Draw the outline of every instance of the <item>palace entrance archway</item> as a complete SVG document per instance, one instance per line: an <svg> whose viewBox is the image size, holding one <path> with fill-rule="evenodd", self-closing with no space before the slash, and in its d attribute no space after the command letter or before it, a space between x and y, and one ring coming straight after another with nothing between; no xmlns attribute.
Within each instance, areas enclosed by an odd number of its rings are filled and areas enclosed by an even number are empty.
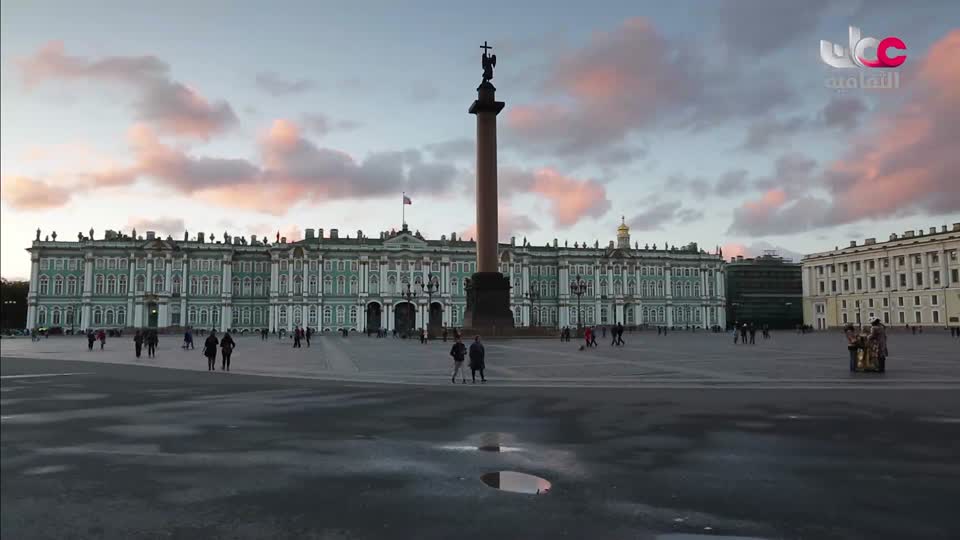
<svg viewBox="0 0 960 540"><path fill-rule="evenodd" d="M396 305L394 309L394 328L401 334L405 334L410 332L415 328L416 318L416 310L414 305L408 302L404 302Z"/></svg>

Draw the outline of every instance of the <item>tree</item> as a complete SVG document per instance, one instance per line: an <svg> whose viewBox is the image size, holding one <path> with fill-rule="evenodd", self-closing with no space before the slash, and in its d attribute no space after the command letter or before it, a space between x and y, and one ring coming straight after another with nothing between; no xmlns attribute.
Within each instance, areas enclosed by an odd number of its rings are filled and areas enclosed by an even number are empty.
<svg viewBox="0 0 960 540"><path fill-rule="evenodd" d="M29 288L29 281L22 281L8 280L4 278L0 278L0 322L0 328L7 329L22 329L26 327L27 300Z"/></svg>

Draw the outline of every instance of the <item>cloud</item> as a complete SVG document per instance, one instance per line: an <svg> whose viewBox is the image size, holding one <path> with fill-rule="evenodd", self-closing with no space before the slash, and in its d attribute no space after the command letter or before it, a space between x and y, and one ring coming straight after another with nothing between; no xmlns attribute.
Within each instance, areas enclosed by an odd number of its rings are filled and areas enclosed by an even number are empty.
<svg viewBox="0 0 960 540"><path fill-rule="evenodd" d="M184 220L179 218L135 218L128 221L127 226L138 230L138 234L148 231L156 231L160 236L167 235L177 236L186 229Z"/></svg>
<svg viewBox="0 0 960 540"><path fill-rule="evenodd" d="M566 176L551 168L543 168L532 171L510 168L506 168L501 171L499 182L504 195L533 194L545 200L550 208L549 212L558 226L569 227L586 218L598 218L605 214L612 206L607 196L605 186L596 180L582 179Z"/></svg>
<svg viewBox="0 0 960 540"><path fill-rule="evenodd" d="M267 93L277 97L281 97L305 93L316 88L315 81L308 79L287 80L276 74L271 72L261 72L256 75L255 80L256 86Z"/></svg>
<svg viewBox="0 0 960 540"><path fill-rule="evenodd" d="M778 119L774 118L762 119L753 123L749 126L745 139L741 146L742 149L754 151L763 150L775 142L780 142L788 136L793 135L807 128L808 122L804 117L796 116L785 119Z"/></svg>
<svg viewBox="0 0 960 540"><path fill-rule="evenodd" d="M540 228L532 219L523 214L517 214L511 207L501 203L498 207L498 242L508 242L511 236L515 236L536 231ZM474 223L458 234L458 238L466 240L477 238L477 233L476 224Z"/></svg>
<svg viewBox="0 0 960 540"><path fill-rule="evenodd" d="M317 135L323 136L333 131L349 131L360 127L360 122L345 120L333 120L325 114L321 113L308 113L301 116L300 122L304 128L308 129Z"/></svg>
<svg viewBox="0 0 960 540"><path fill-rule="evenodd" d="M782 197L767 194L736 209L729 232L748 234L771 234L797 232L828 226L873 219L910 216L919 214L938 215L960 212L960 192L955 171L960 170L960 153L956 152L955 141L960 139L960 36L960 30L953 30L931 46L927 54L909 74L915 79L910 93L899 108L877 114L868 132L856 140L846 155L829 165L810 185L826 192L826 197L797 190ZM802 174L805 164L799 158L791 169Z"/></svg>
<svg viewBox="0 0 960 540"><path fill-rule="evenodd" d="M466 137L461 137L429 144L425 145L425 149L438 159L455 159L468 158L474 156L475 150L475 141Z"/></svg>
<svg viewBox="0 0 960 540"><path fill-rule="evenodd" d="M418 189L440 194L450 190L459 171L450 164L423 160L421 153L415 150L372 153L362 162L341 151L317 146L303 136L301 128L290 120L276 120L259 141L261 163L241 159L195 156L180 148L165 144L148 125L138 125L131 128L128 137L134 156L134 164L123 167L113 167L80 175L74 189L86 190L131 184L144 177L181 193L197 196L219 206L252 210L279 215L298 203L318 203L335 200L375 198L405 190L415 193Z"/></svg>
<svg viewBox="0 0 960 540"><path fill-rule="evenodd" d="M724 42L731 50L736 51L747 57L754 57L767 55L789 46L799 38L812 34L829 4L828 0L808 0L804 2L776 3L763 0L739 0L717 6L716 15L717 27Z"/></svg>
<svg viewBox="0 0 960 540"><path fill-rule="evenodd" d="M4 176L2 180L2 200L12 208L20 210L45 210L65 206L71 198L71 191L44 181L22 176Z"/></svg>
<svg viewBox="0 0 960 540"><path fill-rule="evenodd" d="M238 119L231 107L226 101L211 102L196 91L169 78L169 65L154 56L141 56L135 57L113 56L92 60L77 56L67 56L63 42L49 42L31 56L17 61L24 81L28 88L33 88L45 83L61 80L84 80L122 84L133 87L138 93L134 103L137 119L150 123L160 133L205 139L230 128Z"/></svg>
<svg viewBox="0 0 960 540"><path fill-rule="evenodd" d="M819 117L822 124L827 127L835 127L847 130L852 130L859 126L862 116L867 111L867 107L863 99L857 96L838 95L833 97L824 107L820 112Z"/></svg>
<svg viewBox="0 0 960 540"><path fill-rule="evenodd" d="M680 223L699 220L703 217L703 212L696 210L687 208L683 208L682 203L676 201L653 204L641 212L626 220L628 225L635 231L644 231L660 229L665 225L673 223Z"/></svg>
<svg viewBox="0 0 960 540"><path fill-rule="evenodd" d="M793 116L785 118L769 118L761 119L750 124L745 138L740 148L751 151L763 151L776 144L782 144L792 136L817 130L827 130L836 129L851 131L858 127L863 116L868 110L863 98L856 96L836 95L812 118L801 116Z"/></svg>
<svg viewBox="0 0 960 540"><path fill-rule="evenodd" d="M542 100L535 104L520 104L508 108L505 138L527 152L552 154L557 156L584 155L596 157L622 146L629 135L656 126L697 129L714 126L718 121L734 116L762 116L775 107L793 99L795 92L780 74L762 72L762 68L730 65L713 67L702 57L713 52L694 49L689 42L672 42L660 34L647 19L633 18L608 31L596 33L587 45L570 51L560 51L550 64L539 92Z"/></svg>
<svg viewBox="0 0 960 540"><path fill-rule="evenodd" d="M664 184L664 189L675 190L686 190L700 197L714 196L719 197L725 197L738 196L748 185L747 171L743 169L734 169L724 173L714 181L709 181L701 177L688 177L682 174L671 175Z"/></svg>

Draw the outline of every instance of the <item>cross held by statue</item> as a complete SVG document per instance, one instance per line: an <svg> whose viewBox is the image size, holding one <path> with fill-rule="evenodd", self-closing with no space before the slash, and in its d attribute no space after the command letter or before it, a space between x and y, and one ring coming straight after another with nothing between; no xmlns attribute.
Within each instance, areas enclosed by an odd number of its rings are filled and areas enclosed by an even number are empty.
<svg viewBox="0 0 960 540"><path fill-rule="evenodd" d="M484 50L484 54L488 54L488 50L492 49L493 47L488 45L486 39L484 43L480 48Z"/></svg>

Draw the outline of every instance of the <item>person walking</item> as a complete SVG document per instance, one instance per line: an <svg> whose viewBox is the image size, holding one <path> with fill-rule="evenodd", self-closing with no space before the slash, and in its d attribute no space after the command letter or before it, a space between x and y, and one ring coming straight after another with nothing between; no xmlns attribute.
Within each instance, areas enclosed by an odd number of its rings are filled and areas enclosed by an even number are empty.
<svg viewBox="0 0 960 540"><path fill-rule="evenodd" d="M156 350L159 341L157 332L155 330L151 330L146 337L147 350L149 358L155 358L156 354ZM192 336L191 341L192 343Z"/></svg>
<svg viewBox="0 0 960 540"><path fill-rule="evenodd" d="M479 370L481 377L481 382L485 383L486 381L484 373L485 365L485 350L480 340L479 334L469 348L470 366L472 377L472 382L476 384L476 375Z"/></svg>
<svg viewBox="0 0 960 540"><path fill-rule="evenodd" d="M102 328L98 333L97 337L100 343L100 349L103 350L105 345L106 339L106 333Z"/></svg>
<svg viewBox="0 0 960 540"><path fill-rule="evenodd" d="M208 363L208 371L214 371L218 344L219 344L219 340L217 339L215 330L211 330L209 335L206 339L204 345L203 354L207 357Z"/></svg>
<svg viewBox="0 0 960 540"><path fill-rule="evenodd" d="M304 335L305 335L305 338L308 349L310 346L310 342L312 333L312 329L310 327L306 327Z"/></svg>
<svg viewBox="0 0 960 540"><path fill-rule="evenodd" d="M751 346L755 344L755 340L756 332L757 331L756 327L752 322L749 327L750 342Z"/></svg>
<svg viewBox="0 0 960 540"><path fill-rule="evenodd" d="M617 345L622 346L626 345L623 339L624 327L622 323L618 323L616 328L617 336Z"/></svg>
<svg viewBox="0 0 960 540"><path fill-rule="evenodd" d="M747 335L748 327L747 323L743 323L741 326L740 330L741 344L747 344Z"/></svg>
<svg viewBox="0 0 960 540"><path fill-rule="evenodd" d="M293 340L294 338L293 348L301 348L301 338L300 329L298 325L294 330L293 333Z"/></svg>
<svg viewBox="0 0 960 540"><path fill-rule="evenodd" d="M592 335L592 331L589 327L585 327L584 329L584 333L585 347L589 348L591 346L590 344Z"/></svg>
<svg viewBox="0 0 960 540"><path fill-rule="evenodd" d="M137 359L141 357L142 346L144 340L143 335L139 329L135 333L133 339L135 346L135 355Z"/></svg>
<svg viewBox="0 0 960 540"><path fill-rule="evenodd" d="M235 347L235 343L228 330L224 335L220 342L222 362L221 370L230 371L230 363L232 352Z"/></svg>
<svg viewBox="0 0 960 540"><path fill-rule="evenodd" d="M465 357L467 352L465 346L458 337L449 354L454 358L454 366L451 378L451 382L455 384L458 373L460 374L463 384L466 384L465 375L463 368Z"/></svg>
<svg viewBox="0 0 960 540"><path fill-rule="evenodd" d="M596 332L597 331L591 331L591 340L590 342L593 347L598 347Z"/></svg>
<svg viewBox="0 0 960 540"><path fill-rule="evenodd" d="M448 341L447 340L448 332L446 327L444 327L442 331L442 339L444 343Z"/></svg>
<svg viewBox="0 0 960 540"><path fill-rule="evenodd" d="M849 370L851 373L856 371L858 345L858 336L853 324L849 322L845 327L844 331L847 342L847 346L849 357Z"/></svg>
<svg viewBox="0 0 960 540"><path fill-rule="evenodd" d="M94 342L96 341L96 337L92 329L87 331L87 335L88 347L88 351L92 351L93 349Z"/></svg>

